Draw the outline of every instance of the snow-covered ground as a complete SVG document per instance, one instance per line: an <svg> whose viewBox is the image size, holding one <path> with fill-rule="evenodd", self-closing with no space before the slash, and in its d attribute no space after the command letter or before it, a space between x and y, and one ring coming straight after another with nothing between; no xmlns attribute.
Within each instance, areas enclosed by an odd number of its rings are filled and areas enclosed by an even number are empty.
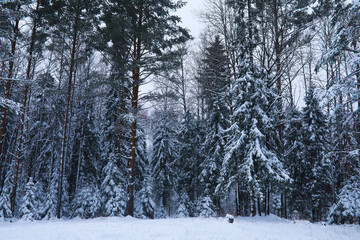
<svg viewBox="0 0 360 240"><path fill-rule="evenodd" d="M0 240L14 240L32 239L40 240L63 239L80 239L89 240L94 239L99 240L103 239L132 240L228 240L322 240L356 240L360 239L360 226L349 226L351 225L339 226L314 224L304 221L290 221L281 219L274 216L267 217L243 218L236 218L233 224L228 223L224 218L212 218L208 219L202 218L173 219L145 220L136 219L128 217L124 218L100 218L89 220L82 220L78 219L66 221L62 220L31 222L0 223Z"/></svg>

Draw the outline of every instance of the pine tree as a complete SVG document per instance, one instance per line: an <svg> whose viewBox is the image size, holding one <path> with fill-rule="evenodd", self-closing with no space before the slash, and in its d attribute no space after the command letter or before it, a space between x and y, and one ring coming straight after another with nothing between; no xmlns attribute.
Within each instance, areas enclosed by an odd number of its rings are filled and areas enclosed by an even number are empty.
<svg viewBox="0 0 360 240"><path fill-rule="evenodd" d="M70 151L67 151L67 135L70 129L68 129L71 115L71 104L75 78L76 69L78 61L79 45L87 40L88 42L90 39L82 39L82 34L88 34L93 30L92 27L97 19L95 16L98 12L98 1L88 1L78 0L64 1L54 0L51 5L51 10L52 14L49 14L48 22L54 26L51 30L51 36L54 40L52 43L52 47L60 42L59 46L64 46L67 40L70 47L68 48L63 47L61 50L60 79L64 70L63 63L68 61L67 78L68 76L66 87L67 88L66 95L65 113L63 123L63 129L60 160L59 184L58 197L57 217L60 218L61 214L63 199L63 191L65 183L64 184L65 173L64 169L67 156L64 156ZM65 49L70 49L69 58L65 62L63 59L66 55L64 53ZM65 36L69 36L68 40Z"/></svg>
<svg viewBox="0 0 360 240"><path fill-rule="evenodd" d="M6 10L7 14L6 19L6 27L8 31L3 36L6 40L6 45L9 49L4 49L6 54L7 63L6 76L6 83L4 86L4 91L1 96L3 101L9 103L0 105L1 116L0 131L0 144L1 162L4 163L4 157L3 153L8 151L8 149L5 149L5 137L7 133L8 129L9 117L9 111L8 111L11 106L12 99L10 99L10 91L12 90L13 80L15 73L17 51L19 43L20 33L20 22L25 16L22 7L26 7L32 1L9 1L1 2L0 5L2 9ZM12 190L10 198L12 210L14 210L15 197ZM3 181L6 179L0 179ZM1 169L4 171L6 169Z"/></svg>
<svg viewBox="0 0 360 240"><path fill-rule="evenodd" d="M127 34L120 34L127 38L121 38L120 42L125 43L126 50L120 53L131 57L123 59L128 63L127 66L132 73L131 78L131 105L133 116L133 120L130 128L131 132L130 160L129 164L130 168L129 199L128 210L130 215L134 216L134 204L135 162L137 161L136 150L137 145L136 141L137 133L137 115L139 111L139 89L145 79L141 76L149 76L157 73L165 68L171 69L176 66L174 59L178 52L172 50L172 46L176 44L183 43L190 38L188 32L184 29L178 26L180 19L176 16L170 14L170 12L183 6L184 2L176 2L171 0L161 1L137 1L139 0L130 1L112 0L110 6L117 6L113 8L110 8L111 12L105 23L107 28L113 31L112 25L114 24L113 19L118 25L118 21L111 16L119 14L121 17L124 13L128 21L120 21L127 26L123 28ZM139 74L141 72L146 74Z"/></svg>

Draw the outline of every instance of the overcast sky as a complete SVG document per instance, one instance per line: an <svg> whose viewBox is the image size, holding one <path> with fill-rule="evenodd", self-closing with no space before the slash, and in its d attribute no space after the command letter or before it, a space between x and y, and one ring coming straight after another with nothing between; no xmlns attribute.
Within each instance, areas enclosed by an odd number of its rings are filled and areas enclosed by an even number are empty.
<svg viewBox="0 0 360 240"><path fill-rule="evenodd" d="M198 14L203 8L204 10L204 4L205 0L184 0L187 2L186 6L181 9L177 11L177 15L181 17L182 19L182 26L187 28L191 31L191 35L196 38L197 38L204 27L202 22L199 19Z"/></svg>

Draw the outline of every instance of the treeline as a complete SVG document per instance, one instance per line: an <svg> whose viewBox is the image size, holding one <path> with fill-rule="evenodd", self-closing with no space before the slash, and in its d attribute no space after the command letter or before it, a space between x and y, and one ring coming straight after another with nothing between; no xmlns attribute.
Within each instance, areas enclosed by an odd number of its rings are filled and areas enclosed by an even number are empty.
<svg viewBox="0 0 360 240"><path fill-rule="evenodd" d="M360 175L359 167L360 120L358 110L360 106L359 4L346 1L255 1L207 0L207 8L201 15L208 28L202 36L200 47L194 55L186 43L191 38L187 30L179 26L180 18L172 13L184 5L181 1L133 0L84 1L37 0L33 1L2 1L0 11L0 76L1 84L0 159L0 218L40 219L129 215L142 218L209 216L223 215L227 212L242 216L276 214L285 218L298 218L316 221L329 220L334 223L359 223ZM153 90L140 92L150 82ZM299 98L305 99L299 108Z"/></svg>

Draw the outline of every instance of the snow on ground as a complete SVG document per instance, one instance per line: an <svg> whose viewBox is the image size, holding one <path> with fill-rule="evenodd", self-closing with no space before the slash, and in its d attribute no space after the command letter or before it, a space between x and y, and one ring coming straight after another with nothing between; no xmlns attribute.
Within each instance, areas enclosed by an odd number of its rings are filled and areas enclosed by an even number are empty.
<svg viewBox="0 0 360 240"><path fill-rule="evenodd" d="M130 217L122 218L100 218L89 220L84 220L76 219L67 221L61 220L30 222L0 223L0 240L14 240L26 239L47 240L60 239L65 240L69 239L100 240L104 239L113 240L181 240L272 240L356 240L360 239L360 226L353 225L337 226L332 225L312 224L306 221L295 221L284 220L274 216L266 216L268 217L242 218L236 218L233 224L228 223L224 218L212 218L208 219L202 218L172 219L146 220L135 219Z"/></svg>

